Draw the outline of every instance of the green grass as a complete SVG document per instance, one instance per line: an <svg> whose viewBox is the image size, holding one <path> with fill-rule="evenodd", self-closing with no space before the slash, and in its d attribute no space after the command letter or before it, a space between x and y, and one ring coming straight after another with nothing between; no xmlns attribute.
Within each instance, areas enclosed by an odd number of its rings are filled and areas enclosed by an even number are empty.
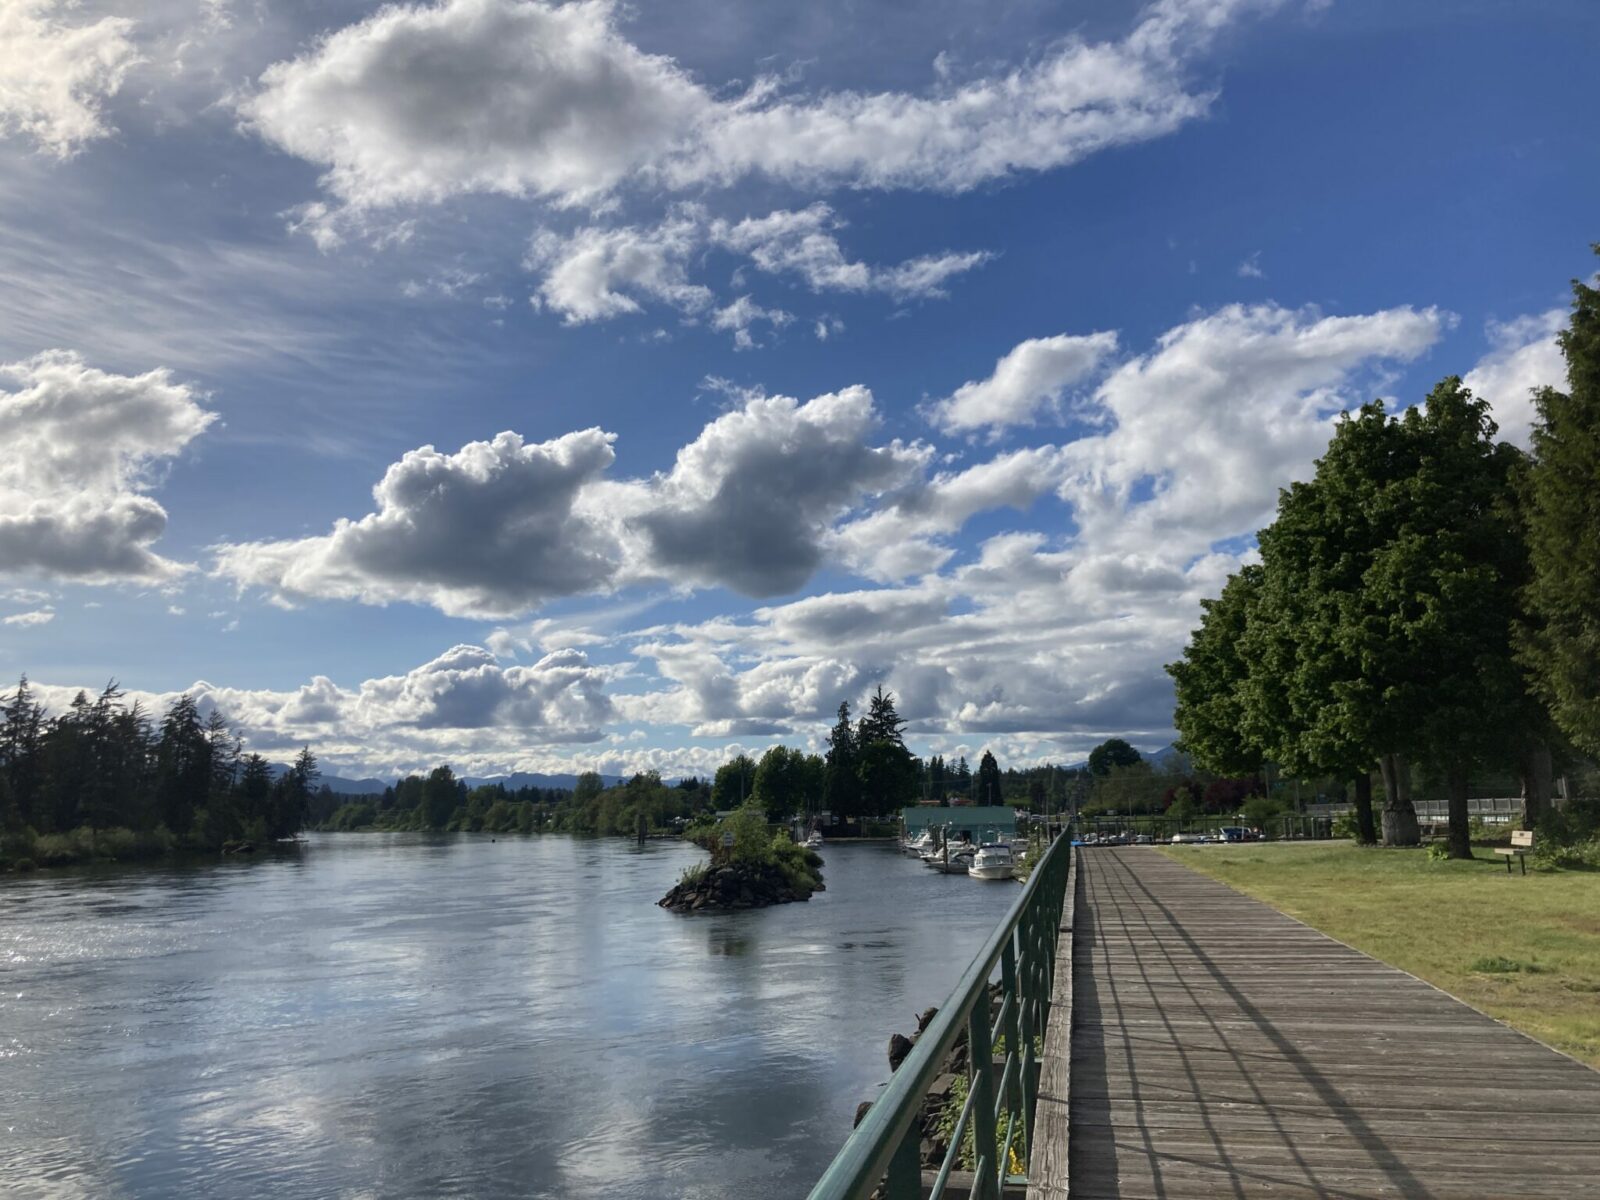
<svg viewBox="0 0 1600 1200"><path fill-rule="evenodd" d="M1430 861L1423 849L1363 849L1347 843L1284 843L1276 844L1161 848L1172 858L1267 903L1364 952L1407 971L1592 1066L1600 1067L1600 871L1530 869L1528 876L1507 875L1502 861L1483 852L1473 861Z"/></svg>

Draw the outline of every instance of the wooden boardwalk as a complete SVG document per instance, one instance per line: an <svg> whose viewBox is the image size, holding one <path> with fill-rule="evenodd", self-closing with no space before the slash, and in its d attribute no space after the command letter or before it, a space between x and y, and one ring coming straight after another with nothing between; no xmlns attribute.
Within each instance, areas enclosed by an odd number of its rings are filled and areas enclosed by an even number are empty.
<svg viewBox="0 0 1600 1200"><path fill-rule="evenodd" d="M1071 1035L1052 1025L1050 1054L1070 1038L1069 1154L1036 1153L1033 1195L1054 1200L1384 1197L1448 1200L1513 1197L1600 1198L1600 1074L1502 1025L1448 996L1144 847L1085 850L1075 913Z"/></svg>

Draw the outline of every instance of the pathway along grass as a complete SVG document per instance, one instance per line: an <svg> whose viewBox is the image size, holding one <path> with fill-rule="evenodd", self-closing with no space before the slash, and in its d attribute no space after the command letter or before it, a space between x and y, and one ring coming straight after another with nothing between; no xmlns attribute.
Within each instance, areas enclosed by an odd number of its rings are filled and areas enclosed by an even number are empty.
<svg viewBox="0 0 1600 1200"><path fill-rule="evenodd" d="M1595 1067L1600 1067L1600 871L1540 870L1508 877L1502 861L1484 856L1470 861L1430 861L1423 849L1364 849L1348 843L1281 843L1161 848L1172 858L1271 905L1372 956L1410 972L1474 1006Z"/></svg>

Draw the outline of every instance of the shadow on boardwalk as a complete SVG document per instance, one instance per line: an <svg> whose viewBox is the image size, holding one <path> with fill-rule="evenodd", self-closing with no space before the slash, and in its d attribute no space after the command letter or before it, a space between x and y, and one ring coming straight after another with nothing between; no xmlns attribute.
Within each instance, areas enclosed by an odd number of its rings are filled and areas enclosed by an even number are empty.
<svg viewBox="0 0 1600 1200"><path fill-rule="evenodd" d="M1070 1195L1075 1198L1405 1197L1426 1200L1514 1197L1600 1197L1600 1075L1411 978L1145 848L1085 850L1075 938L1071 1095Z"/></svg>

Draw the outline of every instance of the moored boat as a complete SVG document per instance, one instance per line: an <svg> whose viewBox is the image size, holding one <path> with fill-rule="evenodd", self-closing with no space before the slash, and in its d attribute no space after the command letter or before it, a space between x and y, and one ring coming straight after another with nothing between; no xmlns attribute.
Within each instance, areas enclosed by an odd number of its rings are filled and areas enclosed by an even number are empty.
<svg viewBox="0 0 1600 1200"><path fill-rule="evenodd" d="M1014 878L1015 859L1009 844L996 842L983 844L977 849L967 873L972 877L987 880L1006 880Z"/></svg>

